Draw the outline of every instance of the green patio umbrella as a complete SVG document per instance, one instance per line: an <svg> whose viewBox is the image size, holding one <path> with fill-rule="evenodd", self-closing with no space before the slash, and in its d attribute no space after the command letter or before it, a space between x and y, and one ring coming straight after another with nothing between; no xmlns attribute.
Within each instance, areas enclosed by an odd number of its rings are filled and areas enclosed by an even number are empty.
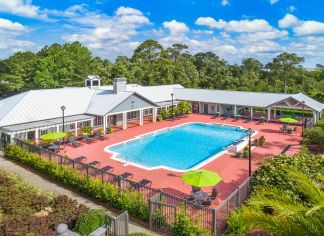
<svg viewBox="0 0 324 236"><path fill-rule="evenodd" d="M54 140L64 138L67 134L62 132L57 132L53 133L48 133L41 136L40 139L45 140L43 141Z"/></svg>
<svg viewBox="0 0 324 236"><path fill-rule="evenodd" d="M184 182L192 186L199 187L204 187L213 186L220 182L221 180L220 176L215 172L210 171L206 170L190 170L182 175L182 178Z"/></svg>
<svg viewBox="0 0 324 236"><path fill-rule="evenodd" d="M299 122L298 120L288 117L286 117L278 119L282 122L286 123L295 124Z"/></svg>

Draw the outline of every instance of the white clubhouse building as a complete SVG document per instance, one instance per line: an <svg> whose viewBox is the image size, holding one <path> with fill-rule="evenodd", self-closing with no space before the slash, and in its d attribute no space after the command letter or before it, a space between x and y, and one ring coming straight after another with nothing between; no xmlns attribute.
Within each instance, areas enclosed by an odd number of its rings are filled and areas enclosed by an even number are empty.
<svg viewBox="0 0 324 236"><path fill-rule="evenodd" d="M193 113L214 114L226 114L235 116L247 111L250 118L256 118L256 111L262 110L266 120L270 121L276 119L277 110L281 108L304 109L313 112L313 123L316 123L321 116L324 108L323 104L301 93L295 94L287 94L252 92L198 89L185 88L179 84L155 86L143 86L135 84L127 84L126 78L116 78L111 86L101 86L99 76L87 76L84 87L69 87L54 89L31 90L0 100L0 136L2 141L17 138L25 140L37 140L44 133L63 131L63 112L62 107L64 107L64 131L77 133L82 126L90 126L104 129L112 125L126 130L130 122L137 120L139 125L143 125L145 121L156 122L156 118L160 108L168 108L182 100L191 102Z"/></svg>

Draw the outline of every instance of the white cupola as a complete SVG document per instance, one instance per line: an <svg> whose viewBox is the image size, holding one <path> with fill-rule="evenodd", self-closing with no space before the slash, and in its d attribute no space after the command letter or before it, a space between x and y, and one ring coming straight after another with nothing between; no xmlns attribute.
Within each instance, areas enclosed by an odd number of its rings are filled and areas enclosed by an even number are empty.
<svg viewBox="0 0 324 236"><path fill-rule="evenodd" d="M89 75L91 76L87 76L87 78L85 80L85 86L90 88L91 89L97 88L101 86L101 78L99 76L95 75Z"/></svg>

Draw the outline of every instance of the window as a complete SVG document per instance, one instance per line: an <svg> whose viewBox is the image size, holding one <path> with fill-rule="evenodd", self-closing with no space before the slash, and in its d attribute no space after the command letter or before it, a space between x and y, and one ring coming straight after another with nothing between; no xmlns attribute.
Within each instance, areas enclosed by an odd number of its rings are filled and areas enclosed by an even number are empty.
<svg viewBox="0 0 324 236"><path fill-rule="evenodd" d="M35 138L35 131L31 131L27 132L27 140L34 140Z"/></svg>
<svg viewBox="0 0 324 236"><path fill-rule="evenodd" d="M91 81L89 80L87 80L86 83L89 88L91 85Z"/></svg>
<svg viewBox="0 0 324 236"><path fill-rule="evenodd" d="M69 123L69 130L75 130L75 123L71 123L70 125Z"/></svg>
<svg viewBox="0 0 324 236"><path fill-rule="evenodd" d="M132 101L131 104L131 109L134 109L134 105L135 101Z"/></svg>
<svg viewBox="0 0 324 236"><path fill-rule="evenodd" d="M152 109L145 109L144 112L144 116L152 115Z"/></svg>
<svg viewBox="0 0 324 236"><path fill-rule="evenodd" d="M215 112L215 106L213 105L211 105L211 111L214 112Z"/></svg>
<svg viewBox="0 0 324 236"><path fill-rule="evenodd" d="M48 133L48 130L46 129L41 129L40 131L40 135L43 135Z"/></svg>
<svg viewBox="0 0 324 236"><path fill-rule="evenodd" d="M92 86L99 86L99 81L95 80L93 81L92 82Z"/></svg>
<svg viewBox="0 0 324 236"><path fill-rule="evenodd" d="M139 111L134 111L132 112L128 112L127 115L127 119L131 119L129 120L133 119L137 119L138 116L139 118Z"/></svg>
<svg viewBox="0 0 324 236"><path fill-rule="evenodd" d="M102 126L103 124L103 117L101 116L96 116L94 120L94 122L93 122L95 127L98 126Z"/></svg>

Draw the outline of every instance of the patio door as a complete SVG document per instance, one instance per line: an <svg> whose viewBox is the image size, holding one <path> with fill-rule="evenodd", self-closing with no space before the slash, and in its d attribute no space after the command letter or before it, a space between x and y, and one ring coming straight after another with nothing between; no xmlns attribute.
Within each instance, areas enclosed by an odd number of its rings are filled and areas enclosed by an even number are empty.
<svg viewBox="0 0 324 236"><path fill-rule="evenodd" d="M203 111L204 114L208 114L208 104L205 103L203 107L204 108Z"/></svg>

